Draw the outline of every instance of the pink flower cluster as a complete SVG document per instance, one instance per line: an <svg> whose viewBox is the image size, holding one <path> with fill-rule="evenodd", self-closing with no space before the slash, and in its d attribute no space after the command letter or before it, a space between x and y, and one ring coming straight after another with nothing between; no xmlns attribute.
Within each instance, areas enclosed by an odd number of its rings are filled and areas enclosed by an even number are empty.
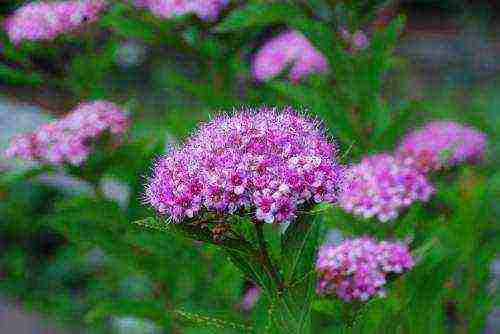
<svg viewBox="0 0 500 334"><path fill-rule="evenodd" d="M321 295L333 294L346 301L358 300L365 301L374 295L384 296L385 292L382 287L386 282L386 276L390 273L401 273L415 265L407 246L402 243L382 241L380 243L368 237L354 239L348 239L337 246L327 245L320 248L316 265L319 278L317 286L317 293Z"/></svg>
<svg viewBox="0 0 500 334"><path fill-rule="evenodd" d="M362 50L366 48L368 46L369 42L368 38L365 33L361 30L357 30L354 34L351 34L347 29L343 28L342 27L340 32L343 39L349 44L351 49L354 51Z"/></svg>
<svg viewBox="0 0 500 334"><path fill-rule="evenodd" d="M406 163L410 164L417 168L423 172L434 171L447 167L453 166L463 162L469 162L480 160L484 153L486 145L486 135L468 126L463 125L450 121L435 121L427 124L422 128L411 133L406 136L399 145L396 150L396 154L404 159Z"/></svg>
<svg viewBox="0 0 500 334"><path fill-rule="evenodd" d="M208 21L212 21L216 20L220 11L228 4L229 0L134 0L133 2L135 6L149 9L152 13L154 15L161 18L171 18L191 13L195 14L202 19Z"/></svg>
<svg viewBox="0 0 500 334"><path fill-rule="evenodd" d="M288 75L290 80L296 82L300 80L301 78L313 73L319 73L327 71L328 65L326 58L313 46L303 34L295 30L291 30L281 34L270 40L258 51L253 60L252 69L252 74L255 79L259 81L264 81L272 78L278 75L290 66L290 71Z"/></svg>
<svg viewBox="0 0 500 334"><path fill-rule="evenodd" d="M299 205L307 201L318 202L335 202L343 180L343 168L336 163L336 146L328 141L318 122L300 116L290 108L282 110L263 108L257 110L247 110L236 113L232 116L220 116L211 121L200 126L184 145L157 161L153 173L146 190L146 201L161 214L167 214L175 221L193 217L203 209L223 214L230 214L240 210L255 209L255 219L269 223L293 220Z"/></svg>
<svg viewBox="0 0 500 334"><path fill-rule="evenodd" d="M254 306L256 304L262 293L260 287L256 285L251 285L245 292L241 301L241 305L242 309L246 311L250 311Z"/></svg>
<svg viewBox="0 0 500 334"><path fill-rule="evenodd" d="M77 28L88 22L92 22L97 20L99 13L105 9L107 5L106 0L72 0L68 1L42 1L32 2L25 5L16 10L5 22L5 28L10 39L14 43L18 43L24 40L49 40L53 39L59 35Z"/></svg>
<svg viewBox="0 0 500 334"><path fill-rule="evenodd" d="M37 160L52 164L60 164L66 162L73 165L80 165L85 161L91 152L91 141L108 131L112 134L121 134L126 130L128 121L122 110L113 103L104 101L96 101L82 104L61 119L42 125L33 132L19 135L12 139L9 147L5 153L7 157L17 156L29 160Z"/></svg>
<svg viewBox="0 0 500 334"><path fill-rule="evenodd" d="M402 160L388 154L385 153L364 157L360 163L350 167L347 172L346 190L340 195L339 202L344 210L366 218L376 217L383 222L396 218L399 211L416 201L427 201L434 191L433 186L427 181L426 176L411 166L404 164Z"/></svg>

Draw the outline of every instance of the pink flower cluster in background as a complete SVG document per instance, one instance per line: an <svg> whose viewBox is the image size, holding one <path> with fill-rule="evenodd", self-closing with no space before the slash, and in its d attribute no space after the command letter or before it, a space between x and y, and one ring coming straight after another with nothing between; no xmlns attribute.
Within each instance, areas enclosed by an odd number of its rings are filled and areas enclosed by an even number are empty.
<svg viewBox="0 0 500 334"><path fill-rule="evenodd" d="M171 18L191 13L195 14L202 19L208 21L216 20L220 11L229 3L229 0L134 0L133 2L136 6L149 9L152 13L154 15L161 18Z"/></svg>
<svg viewBox="0 0 500 334"><path fill-rule="evenodd" d="M338 165L336 159L337 150L333 142L328 140L317 121L300 116L290 108L282 110L262 108L257 110L240 111L232 116L220 116L200 126L181 148L158 160L146 190L146 200L161 214L167 214L175 221L179 221L186 217L191 218L204 209L223 214L233 213L239 210L251 209L255 210L255 219L269 223L293 220L299 205L307 201L316 202L335 202L343 182L343 168Z"/></svg>
<svg viewBox="0 0 500 334"><path fill-rule="evenodd" d="M399 211L416 201L427 201L435 190L423 173L409 165L404 164L402 160L385 153L364 157L360 163L350 167L347 172L347 190L340 195L339 202L342 208L364 218L376 217L383 222L394 219L398 216Z"/></svg>
<svg viewBox="0 0 500 334"><path fill-rule="evenodd" d="M246 311L250 311L255 305L260 297L262 293L261 288L257 285L251 285L245 292L241 301L241 305L242 309Z"/></svg>
<svg viewBox="0 0 500 334"><path fill-rule="evenodd" d="M413 132L404 137L396 150L396 154L404 159L406 163L410 164L424 172L439 170L443 168L453 166L465 162L473 162L481 159L484 153L486 146L486 135L468 126L459 124L451 121L435 121L427 124L420 129Z"/></svg>
<svg viewBox="0 0 500 334"><path fill-rule="evenodd" d="M83 25L83 24L97 20L99 13L103 11L107 5L106 0L72 0L70 1L42 1L32 2L25 5L16 10L5 22L5 28L10 40L14 43L18 43L24 40L29 40L33 41L42 40L49 40L53 39L59 35L73 30Z"/></svg>
<svg viewBox="0 0 500 334"><path fill-rule="evenodd" d="M295 30L291 30L281 34L270 40L258 51L253 60L252 67L252 74L255 79L259 81L264 81L272 78L278 75L290 66L289 79L295 82L308 75L314 73L319 73L327 71L328 65L326 58L313 46L303 34Z"/></svg>
<svg viewBox="0 0 500 334"><path fill-rule="evenodd" d="M362 30L358 30L352 34L346 29L345 28L341 28L340 33L345 42L349 44L351 50L356 51L362 50L366 48L369 44L369 40L367 36Z"/></svg>
<svg viewBox="0 0 500 334"><path fill-rule="evenodd" d="M107 131L113 134L121 134L126 130L128 122L124 112L113 103L104 101L96 101L82 104L62 118L40 126L34 132L18 135L12 139L9 147L5 153L7 157L17 156L29 160L38 160L46 163L55 164L68 163L74 165L80 165L85 161L91 152L91 141L97 138Z"/></svg>
<svg viewBox="0 0 500 334"><path fill-rule="evenodd" d="M316 265L319 279L316 292L321 295L334 294L345 301L360 300L365 301L376 294L383 296L385 292L382 287L386 282L387 273L400 273L413 267L414 262L407 246L403 243L382 241L378 242L368 237L349 239L336 246L326 245L320 248Z"/></svg>

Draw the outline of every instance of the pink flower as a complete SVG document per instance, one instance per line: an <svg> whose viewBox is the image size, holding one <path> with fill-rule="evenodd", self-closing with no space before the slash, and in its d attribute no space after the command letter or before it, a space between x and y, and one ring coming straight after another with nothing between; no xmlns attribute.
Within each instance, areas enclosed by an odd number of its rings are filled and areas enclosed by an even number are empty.
<svg viewBox="0 0 500 334"><path fill-rule="evenodd" d="M260 297L261 293L261 289L256 285L252 285L245 292L241 302L241 307L246 311L250 311L253 307Z"/></svg>
<svg viewBox="0 0 500 334"><path fill-rule="evenodd" d="M340 35L344 41L348 44L351 51L357 51L365 49L368 45L369 44L369 40L367 36L362 30L358 30L352 34L345 28L340 28Z"/></svg>
<svg viewBox="0 0 500 334"><path fill-rule="evenodd" d="M368 237L346 240L337 246L327 245L320 248L316 265L316 269L319 278L317 286L317 293L321 295L328 295L333 294L346 301L358 300L365 301L374 295L384 296L385 292L382 287L386 282L387 273L400 273L413 267L414 263L408 248L405 244L383 241L379 243Z"/></svg>
<svg viewBox="0 0 500 334"><path fill-rule="evenodd" d="M417 168L423 172L434 171L453 166L466 162L474 162L480 160L484 154L486 146L486 135L468 126L459 124L451 121L435 121L427 124L423 127L405 136L399 145L396 150L396 154L410 164Z"/></svg>
<svg viewBox="0 0 500 334"><path fill-rule="evenodd" d="M347 170L346 190L340 195L339 202L342 208L364 218L376 217L383 222L396 218L401 210L407 207L416 201L428 201L434 190L433 186L429 183L424 174L411 166L404 164L402 160L385 153L366 157L358 164L354 165Z"/></svg>
<svg viewBox="0 0 500 334"><path fill-rule="evenodd" d="M24 159L37 160L47 163L54 164L68 163L74 165L80 165L85 162L91 151L91 141L98 138L106 131L115 135L122 134L126 130L128 123L123 111L113 103L104 101L95 101L88 103L81 104L71 112L61 119L42 125L33 132L16 136L12 139L9 147L4 154L9 157L17 156Z"/></svg>
<svg viewBox="0 0 500 334"><path fill-rule="evenodd" d="M296 83L303 77L313 73L319 73L327 71L328 67L326 58L308 41L306 37L296 30L290 30L268 41L257 53L254 58L252 66L252 74L255 79L259 81L264 81L272 78L278 75L290 66L289 78Z"/></svg>
<svg viewBox="0 0 500 334"><path fill-rule="evenodd" d="M229 214L244 210L251 210L257 220L269 223L275 222L290 221L295 218L298 206L307 202L336 202L343 178L343 169L336 162L336 149L334 144L328 141L318 122L299 116L290 108L280 111L276 109L262 108L258 110L247 110L236 113L232 116L220 116L207 123L201 125L186 142L183 146L157 161L146 190L146 201L161 214L167 214L175 221L193 217L203 209L223 214Z"/></svg>
<svg viewBox="0 0 500 334"><path fill-rule="evenodd" d="M154 15L161 18L171 18L184 15L191 13L195 14L202 19L208 21L212 21L216 20L220 11L228 4L229 0L134 0L134 4L138 7L148 8L152 13Z"/></svg>
<svg viewBox="0 0 500 334"><path fill-rule="evenodd" d="M106 0L72 0L70 1L44 1L32 2L25 5L16 10L5 22L5 28L9 37L13 43L18 43L24 40L49 40L53 39L59 35L73 30L89 22L96 21L100 13L106 8L107 4Z"/></svg>
<svg viewBox="0 0 500 334"><path fill-rule="evenodd" d="M368 38L363 31L359 30L355 32L352 38L352 43L354 48L358 50L361 50L367 47L368 43L369 43Z"/></svg>

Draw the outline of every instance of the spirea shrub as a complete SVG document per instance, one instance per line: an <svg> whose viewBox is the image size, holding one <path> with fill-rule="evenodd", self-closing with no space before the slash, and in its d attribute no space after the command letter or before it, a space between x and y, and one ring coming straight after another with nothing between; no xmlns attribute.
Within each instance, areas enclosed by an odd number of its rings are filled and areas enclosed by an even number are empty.
<svg viewBox="0 0 500 334"><path fill-rule="evenodd" d="M358 300L365 301L375 295L384 296L385 292L383 288L387 281L387 276L391 273L400 274L404 271L410 269L415 265L407 245L402 243L385 241L379 242L368 237L349 239L338 245L325 245L320 248L316 265L319 279L316 292L321 295L333 294L346 301Z"/></svg>
<svg viewBox="0 0 500 334"><path fill-rule="evenodd" d="M266 42L263 47L259 50L254 57L252 67L252 75L256 80L261 81L272 79L287 69L289 69L288 77L292 81L296 82L309 74L325 72L328 68L328 64L326 59L319 50L314 47L303 34L295 30L291 30L282 33Z"/></svg>
<svg viewBox="0 0 500 334"><path fill-rule="evenodd" d="M146 200L160 215L167 215L177 222L185 218L192 218L204 211L211 211L218 215L247 211L253 212L256 220L268 223L290 221L296 218L298 210L312 203L326 202L335 203L343 183L343 168L338 164L336 156L337 150L335 143L326 136L318 121L302 116L289 107L282 110L275 108L262 108L255 110L240 110L231 115L222 115L200 126L182 146L156 162L146 190Z"/></svg>
<svg viewBox="0 0 500 334"><path fill-rule="evenodd" d="M18 135L14 137L5 153L7 157L18 157L29 160L36 160L43 163L56 164L67 163L73 165L82 165L92 153L92 143L99 139L106 131L115 136L121 135L126 131L128 122L123 110L112 102L100 100L81 104L72 111L60 119L42 125L32 132Z"/></svg>
<svg viewBox="0 0 500 334"><path fill-rule="evenodd" d="M27 172L10 171L0 176L0 289L50 307L63 318L84 322L95 333L137 329L168 332L197 332L193 326L214 327L219 331L266 333L389 333L478 332L493 299L486 292L488 260L496 254L493 217L489 212L498 186L498 172L490 166L457 166L465 162L476 162L484 156L486 137L481 132L454 122L435 121L405 136L393 152L384 154L417 117L431 118L433 112L418 100L402 100L396 75L403 75L406 62L392 56L404 27L404 18L382 18L384 1L346 1L112 0L36 1L8 0L2 21L0 69L2 83L41 86L44 92L64 88L74 101L124 98L129 110L142 112L126 140L120 140L129 125L123 109L103 100L81 104L66 116L13 139L6 155L42 162ZM172 137L186 133L197 120L209 118L207 112L243 105L290 105L294 107L242 109L203 121L180 146ZM38 184L50 177L61 183L61 171L85 188L81 193ZM141 61L124 67L120 50L131 43L141 46ZM458 105L448 111L458 118L469 118L469 109ZM395 222L387 224L364 224L344 210L360 217ZM488 124L474 115L475 123L483 130ZM296 111L307 107L317 119ZM116 326L112 319L136 319ZM46 247L44 232L56 246ZM222 313L225 319L212 319L208 314ZM154 235L127 222L158 232ZM318 247L326 236L331 244ZM460 167L446 175L449 166ZM47 248L47 258L37 251ZM434 202L416 206L432 197Z"/></svg>
<svg viewBox="0 0 500 334"><path fill-rule="evenodd" d="M99 14L108 6L106 0L68 0L66 1L39 1L31 2L17 9L5 22L5 29L9 37L13 43L18 43L24 40L37 41L46 40L50 40L64 33L72 31L87 23L94 22L99 18Z"/></svg>
<svg viewBox="0 0 500 334"><path fill-rule="evenodd" d="M407 164L401 159L385 153L363 157L361 162L350 167L347 171L346 191L341 194L339 201L342 208L347 211L364 218L375 217L382 222L395 219L403 209L418 201L428 201L434 190L424 174L412 166Z"/></svg>
<svg viewBox="0 0 500 334"><path fill-rule="evenodd" d="M461 163L470 162L477 162L483 157L486 146L486 135L469 126L450 121L435 121L429 123L405 136L399 145L396 149L396 154L404 159L406 164L410 164L424 172L441 170L441 169L454 166Z"/></svg>

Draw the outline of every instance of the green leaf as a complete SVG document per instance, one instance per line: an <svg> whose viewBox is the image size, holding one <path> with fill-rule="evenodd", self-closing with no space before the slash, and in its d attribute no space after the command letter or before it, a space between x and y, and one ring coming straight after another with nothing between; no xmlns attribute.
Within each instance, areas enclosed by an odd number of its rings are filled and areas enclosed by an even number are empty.
<svg viewBox="0 0 500 334"><path fill-rule="evenodd" d="M273 288L273 284L270 277L262 263L260 263L258 258L253 254L245 254L238 251L231 249L227 248L223 250L229 257L232 263L248 278L266 290L270 292Z"/></svg>
<svg viewBox="0 0 500 334"><path fill-rule="evenodd" d="M27 72L13 68L3 64L0 64L0 78L12 84L26 84L39 85L44 82L43 76L39 73L31 71L32 72Z"/></svg>
<svg viewBox="0 0 500 334"><path fill-rule="evenodd" d="M169 313L165 311L166 305L159 300L125 300L123 299L118 301L105 301L100 303L91 310L85 314L84 319L85 322L90 323L105 320L111 315L118 316L131 316L149 319L164 325L168 323L169 318Z"/></svg>
<svg viewBox="0 0 500 334"><path fill-rule="evenodd" d="M148 217L146 218L134 221L132 223L139 226L158 231L164 232L168 232L170 230L169 229L164 222L162 222L157 219L153 217Z"/></svg>
<svg viewBox="0 0 500 334"><path fill-rule="evenodd" d="M215 31L223 33L228 32L241 30L256 27L263 27L271 24L282 23L291 18L300 16L302 13L298 7L292 4L282 3L250 3L244 7L234 10L220 23L214 28Z"/></svg>
<svg viewBox="0 0 500 334"><path fill-rule="evenodd" d="M330 299L320 299L313 301L312 305L312 309L315 311L327 314L336 317L338 317L342 310L342 302L341 302L337 299L332 298Z"/></svg>
<svg viewBox="0 0 500 334"><path fill-rule="evenodd" d="M231 328L237 330L240 332L244 331L245 332L253 331L252 327L246 325L241 323L237 323L216 318L202 315L183 311L179 310L175 310L174 313L176 317L189 322L205 327L214 327L220 330L224 328Z"/></svg>
<svg viewBox="0 0 500 334"><path fill-rule="evenodd" d="M318 244L320 227L321 215L304 215L303 218L293 221L282 236L282 257L281 262L283 266L284 280L286 284L293 284L299 280L310 274L314 267L314 261Z"/></svg>

